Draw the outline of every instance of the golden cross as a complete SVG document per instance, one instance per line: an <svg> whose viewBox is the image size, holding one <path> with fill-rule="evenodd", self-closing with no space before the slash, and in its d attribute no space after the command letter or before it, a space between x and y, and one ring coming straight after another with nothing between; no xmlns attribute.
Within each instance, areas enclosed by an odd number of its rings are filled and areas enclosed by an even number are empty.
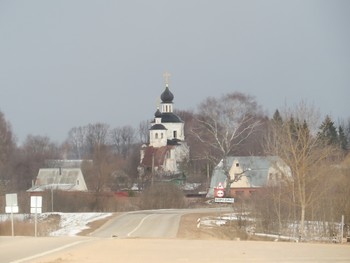
<svg viewBox="0 0 350 263"><path fill-rule="evenodd" d="M171 75L169 74L171 73L165 72L163 75L163 76L165 80L165 83L168 87L169 83L169 79Z"/></svg>

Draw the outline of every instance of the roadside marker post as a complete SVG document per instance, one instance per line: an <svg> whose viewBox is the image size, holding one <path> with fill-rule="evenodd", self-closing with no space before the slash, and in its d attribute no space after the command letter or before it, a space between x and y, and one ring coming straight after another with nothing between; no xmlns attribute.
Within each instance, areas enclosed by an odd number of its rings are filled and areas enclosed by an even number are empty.
<svg viewBox="0 0 350 263"><path fill-rule="evenodd" d="M35 227L34 231L35 233L35 237L37 237L37 215L38 213L42 213L42 196L31 196L31 213L34 213L35 215Z"/></svg>
<svg viewBox="0 0 350 263"><path fill-rule="evenodd" d="M15 193L11 194L6 194L6 203L5 212L11 214L11 226L12 238L14 235L14 222L13 213L18 213L19 211L18 207L17 194Z"/></svg>

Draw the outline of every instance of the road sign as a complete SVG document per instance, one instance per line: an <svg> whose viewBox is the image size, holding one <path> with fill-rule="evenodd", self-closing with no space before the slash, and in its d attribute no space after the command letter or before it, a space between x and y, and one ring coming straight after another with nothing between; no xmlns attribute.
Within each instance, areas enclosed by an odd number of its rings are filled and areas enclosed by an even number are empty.
<svg viewBox="0 0 350 263"><path fill-rule="evenodd" d="M34 213L35 215L35 237L37 237L37 215L38 213L42 213L42 196L31 196L31 213Z"/></svg>
<svg viewBox="0 0 350 263"><path fill-rule="evenodd" d="M218 198L224 197L225 192L222 183L219 183L217 187L215 188L214 189L214 197L220 197Z"/></svg>
<svg viewBox="0 0 350 263"><path fill-rule="evenodd" d="M6 206L5 209L5 213L18 213L19 211L19 210L18 206Z"/></svg>
<svg viewBox="0 0 350 263"><path fill-rule="evenodd" d="M6 206L18 206L17 198L17 194L15 193L11 194L6 194Z"/></svg>
<svg viewBox="0 0 350 263"><path fill-rule="evenodd" d="M234 203L234 198L216 198L213 200L217 203Z"/></svg>
<svg viewBox="0 0 350 263"><path fill-rule="evenodd" d="M6 203L5 212L8 213L17 213L19 212L17 198L17 194L15 193L13 194L6 194Z"/></svg>
<svg viewBox="0 0 350 263"><path fill-rule="evenodd" d="M5 212L11 214L11 224L12 236L14 236L14 222L13 213L18 213L19 211L18 207L17 194L15 193L11 194L6 194L6 203Z"/></svg>
<svg viewBox="0 0 350 263"><path fill-rule="evenodd" d="M42 203L42 196L31 196L31 213L41 213Z"/></svg>

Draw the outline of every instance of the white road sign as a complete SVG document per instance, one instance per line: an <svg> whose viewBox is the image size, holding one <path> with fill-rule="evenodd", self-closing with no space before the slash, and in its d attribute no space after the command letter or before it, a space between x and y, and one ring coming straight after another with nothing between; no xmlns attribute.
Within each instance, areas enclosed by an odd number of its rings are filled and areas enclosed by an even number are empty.
<svg viewBox="0 0 350 263"><path fill-rule="evenodd" d="M11 194L6 194L6 206L18 206L17 198L17 194L15 193Z"/></svg>
<svg viewBox="0 0 350 263"><path fill-rule="evenodd" d="M234 203L234 198L216 198L213 200L217 203Z"/></svg>
<svg viewBox="0 0 350 263"><path fill-rule="evenodd" d="M19 210L18 206L6 206L5 209L5 213L18 213L19 211Z"/></svg>
<svg viewBox="0 0 350 263"><path fill-rule="evenodd" d="M42 196L31 196L31 213L41 213L42 211Z"/></svg>
<svg viewBox="0 0 350 263"><path fill-rule="evenodd" d="M6 200L5 213L18 213L19 211L17 198L17 194L15 193L11 194L6 194Z"/></svg>

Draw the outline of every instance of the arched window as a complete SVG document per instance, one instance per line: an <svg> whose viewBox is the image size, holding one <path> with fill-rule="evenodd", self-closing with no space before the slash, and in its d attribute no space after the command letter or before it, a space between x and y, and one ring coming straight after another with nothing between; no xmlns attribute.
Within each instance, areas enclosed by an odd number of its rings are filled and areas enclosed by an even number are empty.
<svg viewBox="0 0 350 263"><path fill-rule="evenodd" d="M158 139L158 133L155 133L155 139Z"/></svg>
<svg viewBox="0 0 350 263"><path fill-rule="evenodd" d="M173 137L176 138L177 138L177 131L175 131L177 130L173 131Z"/></svg>

